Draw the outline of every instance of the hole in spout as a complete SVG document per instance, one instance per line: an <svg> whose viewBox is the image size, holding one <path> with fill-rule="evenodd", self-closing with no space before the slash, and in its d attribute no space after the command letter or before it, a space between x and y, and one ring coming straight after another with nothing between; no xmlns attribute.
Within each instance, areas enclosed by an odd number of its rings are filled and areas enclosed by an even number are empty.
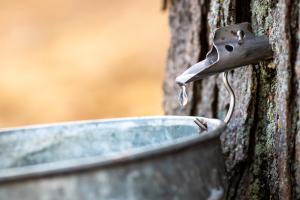
<svg viewBox="0 0 300 200"><path fill-rule="evenodd" d="M225 45L225 49L230 52L234 51L233 50L233 46L229 45Z"/></svg>

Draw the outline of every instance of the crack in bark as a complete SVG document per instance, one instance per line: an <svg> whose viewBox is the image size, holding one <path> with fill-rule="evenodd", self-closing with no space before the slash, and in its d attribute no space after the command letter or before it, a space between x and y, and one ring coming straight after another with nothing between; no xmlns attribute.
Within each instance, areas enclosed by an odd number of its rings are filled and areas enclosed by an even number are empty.
<svg viewBox="0 0 300 200"><path fill-rule="evenodd" d="M236 10L236 23L247 22L251 23L251 15L250 0L242 0L244 1L237 0L236 3L235 12Z"/></svg>
<svg viewBox="0 0 300 200"><path fill-rule="evenodd" d="M209 4L209 0L203 0L204 2L202 6L200 2L201 8L201 27L200 31L199 36L200 41L199 42L201 50L198 57L199 58L198 61L205 59L206 54L208 51L209 46L208 43L207 30L208 32L207 25L207 17ZM193 84L193 98L190 115L198 115L197 110L197 106L200 101L201 103L201 94L200 96L202 85L202 81L198 81ZM196 86L199 85L200 85L200 87Z"/></svg>
<svg viewBox="0 0 300 200"><path fill-rule="evenodd" d="M291 177L292 191L291 197L294 199L299 198L299 192L297 192L296 187L299 187L297 180L297 171L292 164L297 164L297 157L296 153L297 153L296 147L297 143L297 130L297 123L299 120L299 106L297 103L299 87L297 83L296 67L297 61L297 54L299 50L299 42L297 36L298 31L299 33L299 11L297 8L296 1L290 4L289 10L290 10L288 19L291 19L290 26L291 44L296 44L291 46L291 65L294 70L291 70L291 79L292 81L290 97L291 101L289 109L291 114L292 123L291 130L291 137L290 139L291 143L291 147L290 154L291 154L290 171L292 175ZM291 23L294 22L294 24Z"/></svg>
<svg viewBox="0 0 300 200"><path fill-rule="evenodd" d="M214 93L213 91L214 97L212 103L212 116L213 118L217 118L218 116L217 117L218 113L218 109L219 97L219 89L217 84L215 84L214 87ZM227 110L229 109L227 108L226 108Z"/></svg>
<svg viewBox="0 0 300 200"><path fill-rule="evenodd" d="M197 103L200 102L201 102L201 97L200 93L202 88L202 82L200 81L198 81L193 84L193 96L191 110L190 115L192 116L196 116L198 115L197 108Z"/></svg>

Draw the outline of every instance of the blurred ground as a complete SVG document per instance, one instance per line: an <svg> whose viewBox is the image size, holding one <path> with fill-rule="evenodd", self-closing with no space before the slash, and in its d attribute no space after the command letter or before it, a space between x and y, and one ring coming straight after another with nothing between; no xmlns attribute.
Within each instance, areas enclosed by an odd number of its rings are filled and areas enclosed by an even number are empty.
<svg viewBox="0 0 300 200"><path fill-rule="evenodd" d="M2 0L0 4L0 120L0 127L73 120L162 114L162 84L164 65L168 42L168 29L166 13L161 12L161 0L146 1L132 0L113 1L103 0L30 0L26 1L16 0Z"/></svg>

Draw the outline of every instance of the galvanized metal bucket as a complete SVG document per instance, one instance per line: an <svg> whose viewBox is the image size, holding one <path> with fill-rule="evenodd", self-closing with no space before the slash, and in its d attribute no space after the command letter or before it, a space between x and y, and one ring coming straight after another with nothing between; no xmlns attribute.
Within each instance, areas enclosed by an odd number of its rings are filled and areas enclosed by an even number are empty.
<svg viewBox="0 0 300 200"><path fill-rule="evenodd" d="M226 126L221 120L201 118L207 123L207 131L199 133L198 127L193 121L195 117L177 116L165 116L161 117L150 117L89 121L10 129L0 131L0 200L33 200L37 199L42 200L97 200L101 199L110 200L141 200L202 199L213 200L222 199L226 189L224 174L224 165L219 136Z"/></svg>

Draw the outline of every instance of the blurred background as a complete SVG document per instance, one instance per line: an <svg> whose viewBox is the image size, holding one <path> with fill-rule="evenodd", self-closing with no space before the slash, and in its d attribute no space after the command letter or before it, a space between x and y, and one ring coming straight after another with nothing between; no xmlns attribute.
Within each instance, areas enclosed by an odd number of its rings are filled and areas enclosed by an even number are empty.
<svg viewBox="0 0 300 200"><path fill-rule="evenodd" d="M169 40L167 18L167 14L161 11L161 0L146 1L132 0L113 1L105 0L38 0L5 0L0 2L0 127L7 127L39 123L44 123L75 120L163 114L162 107L162 84L166 54Z"/></svg>

